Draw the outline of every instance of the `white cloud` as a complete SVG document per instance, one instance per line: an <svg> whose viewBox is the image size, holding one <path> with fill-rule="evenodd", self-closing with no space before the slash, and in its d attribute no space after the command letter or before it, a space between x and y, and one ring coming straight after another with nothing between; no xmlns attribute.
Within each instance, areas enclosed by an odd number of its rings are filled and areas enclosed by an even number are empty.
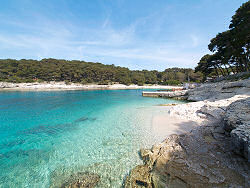
<svg viewBox="0 0 250 188"><path fill-rule="evenodd" d="M189 49L200 45L199 39L196 35L190 34L190 36L192 43L190 48L190 39L179 41L175 40L170 43L160 42L156 42L152 40L143 40L136 35L141 26L147 23L148 19L152 20L152 15L149 16L140 18L136 20L125 28L119 29L111 27L109 15L104 21L100 28L88 28L82 27L80 28L75 25L66 22L63 24L42 18L43 21L38 24L31 25L12 21L9 24L21 30L26 30L28 33L20 32L6 33L0 31L0 49L5 56L0 57L1 58L36 58L38 59L51 57L55 58L76 59L99 62L110 64L117 64L125 66L127 65L131 68L148 69L163 69L171 66L192 67L197 63L202 54L198 52L195 53ZM4 24L8 24L6 20Z"/></svg>

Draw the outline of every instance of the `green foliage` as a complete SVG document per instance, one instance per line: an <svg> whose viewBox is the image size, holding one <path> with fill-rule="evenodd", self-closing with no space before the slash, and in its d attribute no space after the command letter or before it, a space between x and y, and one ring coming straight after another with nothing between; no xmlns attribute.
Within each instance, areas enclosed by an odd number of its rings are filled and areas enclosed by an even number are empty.
<svg viewBox="0 0 250 188"><path fill-rule="evenodd" d="M109 85L110 84L109 80L103 80L98 83L100 85Z"/></svg>
<svg viewBox="0 0 250 188"><path fill-rule="evenodd" d="M71 84L67 79L65 82L66 85L70 85Z"/></svg>
<svg viewBox="0 0 250 188"><path fill-rule="evenodd" d="M88 82L84 79L82 79L80 83L86 85Z"/></svg>
<svg viewBox="0 0 250 188"><path fill-rule="evenodd" d="M164 85L177 85L181 84L181 82L177 80L166 80L164 83Z"/></svg>
<svg viewBox="0 0 250 188"><path fill-rule="evenodd" d="M200 73L196 73L191 69L183 69L175 68L167 69L163 72L143 70L141 71L132 71L127 68L111 65L105 65L100 63L96 63L80 61L72 61L53 59L43 59L39 61L35 60L26 60L24 59L20 60L8 59L0 60L0 81L14 82L18 83L22 82L26 82L59 81L65 81L66 84L75 83L89 84L87 83L105 84L105 85L117 82L119 83L128 85L133 84L143 85L146 84L178 84L189 80L198 82L202 79L202 75Z"/></svg>
<svg viewBox="0 0 250 188"><path fill-rule="evenodd" d="M231 23L228 30L224 32L217 34L215 38L211 39L210 43L207 48L214 54L210 55L208 54L203 56L195 69L196 72L201 70L205 77L209 75L225 76L230 74L231 72L236 73L250 71L250 55L249 51L250 43L250 0L241 6L236 12L232 18Z"/></svg>
<svg viewBox="0 0 250 188"><path fill-rule="evenodd" d="M250 73L246 73L248 74L244 74L241 78L242 79L249 79L250 77Z"/></svg>

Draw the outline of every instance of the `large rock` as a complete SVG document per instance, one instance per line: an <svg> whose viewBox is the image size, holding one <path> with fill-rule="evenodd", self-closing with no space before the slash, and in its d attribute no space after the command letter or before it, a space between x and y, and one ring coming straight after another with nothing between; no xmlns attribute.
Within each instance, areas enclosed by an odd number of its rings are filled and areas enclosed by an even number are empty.
<svg viewBox="0 0 250 188"><path fill-rule="evenodd" d="M17 87L17 84L13 83L4 82L0 82L0 89L3 88L12 88Z"/></svg>
<svg viewBox="0 0 250 188"><path fill-rule="evenodd" d="M225 130L229 132L232 138L232 143L234 147L235 152L244 156L250 163L250 97L248 97L248 98L237 101L230 104L226 111L225 118Z"/></svg>
<svg viewBox="0 0 250 188"><path fill-rule="evenodd" d="M193 101L213 100L225 99L228 98L232 97L236 95L240 95L248 93L249 95L250 91L250 79L246 79L244 80L243 80L232 82L225 81L221 82L214 83L204 84L199 87L189 90L187 94L188 96L188 100Z"/></svg>
<svg viewBox="0 0 250 188"><path fill-rule="evenodd" d="M150 173L150 169L148 165L139 165L132 169L130 174L131 175L127 177L125 183L125 187L128 188L140 188L144 187L149 188L153 188L152 181L152 174Z"/></svg>
<svg viewBox="0 0 250 188"><path fill-rule="evenodd" d="M188 92L188 100L200 101L178 105L165 107L170 115L189 120L195 121L200 125L189 133L178 135L171 135L163 142L153 146L151 150L145 149L141 149L140 154L144 162L144 165L137 166L126 179L131 180L136 183L136 180L143 181L143 177L148 177L146 181L150 183L154 188L161 187L175 188L178 187L250 187L249 164L249 155L250 151L249 147L250 107L250 79L233 82L223 82L211 84L205 84ZM136 184L127 184L125 187L136 187Z"/></svg>
<svg viewBox="0 0 250 188"><path fill-rule="evenodd" d="M126 183L125 188L137 187L136 180L140 182L146 181L148 186L143 187L166 187L170 188L187 187L250 187L249 166L243 158L233 153L230 144L230 137L225 135L223 129L219 126L206 126L197 128L188 134L179 135L172 135L163 142L155 146L149 151L143 152L145 166L141 165L132 170L127 180L132 180L135 184L130 184Z"/></svg>

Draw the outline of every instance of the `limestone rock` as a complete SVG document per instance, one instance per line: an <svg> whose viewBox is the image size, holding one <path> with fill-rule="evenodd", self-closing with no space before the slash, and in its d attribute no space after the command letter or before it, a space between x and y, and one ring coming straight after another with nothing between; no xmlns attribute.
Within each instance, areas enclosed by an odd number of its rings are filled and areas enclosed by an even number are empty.
<svg viewBox="0 0 250 188"><path fill-rule="evenodd" d="M72 175L69 178L65 183L63 183L61 187L64 188L91 188L95 187L100 180L100 176L96 174L87 172L79 172L79 173Z"/></svg>
<svg viewBox="0 0 250 188"><path fill-rule="evenodd" d="M150 188L154 187L152 185L152 174L150 173L150 169L148 165L139 165L132 169L130 173L130 174L126 179L125 184L125 188L141 188L143 187Z"/></svg>
<svg viewBox="0 0 250 188"><path fill-rule="evenodd" d="M250 148L249 144L250 126L250 79L233 82L224 82L209 84L205 84L200 87L188 91L188 100L199 101L179 105L166 107L169 115L176 116L180 118L195 121L200 125L188 133L180 135L171 135L166 140L159 144L154 145L151 149L141 149L140 153L143 160L144 164L133 169L127 179L125 187L153 187L157 188L196 187L250 187L249 164L249 158ZM136 184L136 180L140 181L145 181L147 184L140 185Z"/></svg>
<svg viewBox="0 0 250 188"><path fill-rule="evenodd" d="M172 135L163 142L153 147L150 153L148 149L143 153L147 156L156 156L156 160L151 168L148 164L138 166L131 171L130 175L127 179L127 182L135 182L131 184L126 183L126 187L137 187L136 180L141 181L145 181L149 186L150 182L154 187L166 187L170 188L183 187L249 187L250 183L250 178L248 174L249 168L248 164L244 160L244 159L234 154L230 145L230 137L223 134L223 131L218 131L219 125L217 126L205 126L199 127L190 133L181 135Z"/></svg>
<svg viewBox="0 0 250 188"><path fill-rule="evenodd" d="M0 88L12 88L17 87L17 84L13 83L4 82L0 82Z"/></svg>
<svg viewBox="0 0 250 188"><path fill-rule="evenodd" d="M248 99L244 99L231 103L227 109L225 116L225 130L226 130L231 133L230 134L232 138L232 143L234 147L235 152L244 156L250 163L250 97L246 98Z"/></svg>
<svg viewBox="0 0 250 188"><path fill-rule="evenodd" d="M229 98L234 96L243 94L250 93L250 79L244 79L246 80L242 80L233 82L222 81L224 82L210 83L204 84L199 87L189 90L187 94L188 96L188 100L195 101L201 101L209 99L210 100L216 100Z"/></svg>

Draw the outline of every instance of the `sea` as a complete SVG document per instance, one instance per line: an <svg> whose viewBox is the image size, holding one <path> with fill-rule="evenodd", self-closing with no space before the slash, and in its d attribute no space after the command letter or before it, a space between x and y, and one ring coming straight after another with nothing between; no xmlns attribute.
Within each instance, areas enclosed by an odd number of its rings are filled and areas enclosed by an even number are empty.
<svg viewBox="0 0 250 188"><path fill-rule="evenodd" d="M89 173L98 175L100 179L96 187L122 187L125 179L131 169L137 165L142 164L139 154L140 148L151 148L152 145L163 140L161 136L153 134L152 129L152 117L156 114L163 113L165 109L158 106L161 104L176 103L182 103L184 102L161 98L156 98L142 97L142 90L102 90L82 91L78 91L6 91L0 92L0 188L25 187L35 188L60 187L66 182L70 181L77 173Z"/></svg>

